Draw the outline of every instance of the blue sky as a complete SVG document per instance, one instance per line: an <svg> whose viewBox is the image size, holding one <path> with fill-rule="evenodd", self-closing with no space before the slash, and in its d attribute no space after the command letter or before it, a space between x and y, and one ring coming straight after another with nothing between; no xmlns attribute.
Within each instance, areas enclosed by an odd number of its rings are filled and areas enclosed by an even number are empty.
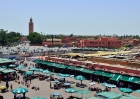
<svg viewBox="0 0 140 99"><path fill-rule="evenodd" d="M111 35L115 34L120 35L128 34L135 35L139 35L140 33L140 0L0 0L0 29L4 29L10 31L14 31L19 32L25 35L28 35L28 25L30 17L34 18L33 19L34 25L34 31L47 34L64 34L69 35L72 33L75 35L97 35L102 34Z"/></svg>

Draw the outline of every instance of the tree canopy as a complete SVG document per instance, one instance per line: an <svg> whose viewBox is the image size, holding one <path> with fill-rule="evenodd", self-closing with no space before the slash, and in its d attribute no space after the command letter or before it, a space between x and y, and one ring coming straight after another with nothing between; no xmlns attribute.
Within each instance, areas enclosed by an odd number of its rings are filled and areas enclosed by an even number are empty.
<svg viewBox="0 0 140 99"><path fill-rule="evenodd" d="M38 34L40 33L34 32L30 34L27 36L27 37L30 42L31 40L31 44L41 44L42 42L42 38L43 40L42 35Z"/></svg>
<svg viewBox="0 0 140 99"><path fill-rule="evenodd" d="M22 36L21 34L17 32L13 32L12 30L12 32L8 32L7 30L0 29L0 45L5 46L6 45L10 45L11 43L19 41Z"/></svg>

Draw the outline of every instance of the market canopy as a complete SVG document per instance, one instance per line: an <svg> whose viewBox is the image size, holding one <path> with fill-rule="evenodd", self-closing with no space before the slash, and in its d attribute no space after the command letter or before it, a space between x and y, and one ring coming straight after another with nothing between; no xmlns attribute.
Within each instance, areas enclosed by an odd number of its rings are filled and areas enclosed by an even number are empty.
<svg viewBox="0 0 140 99"><path fill-rule="evenodd" d="M12 93L17 94L25 93L29 91L27 90L29 89L20 87L15 89L14 90L13 88Z"/></svg>
<svg viewBox="0 0 140 99"><path fill-rule="evenodd" d="M93 73L96 75L102 75L104 72L100 70L98 70Z"/></svg>
<svg viewBox="0 0 140 99"><path fill-rule="evenodd" d="M23 74L28 75L32 75L33 73L33 71L27 71Z"/></svg>
<svg viewBox="0 0 140 99"><path fill-rule="evenodd" d="M74 66L69 66L67 69L73 70L77 67Z"/></svg>
<svg viewBox="0 0 140 99"><path fill-rule="evenodd" d="M113 75L113 73L105 71L102 76L107 77L112 77Z"/></svg>
<svg viewBox="0 0 140 99"><path fill-rule="evenodd" d="M16 62L16 60L13 60L5 58L0 58L0 63L9 63Z"/></svg>
<svg viewBox="0 0 140 99"><path fill-rule="evenodd" d="M131 80L130 77L131 76L126 75L122 75L120 78L120 80L124 81L128 81L127 82Z"/></svg>
<svg viewBox="0 0 140 99"><path fill-rule="evenodd" d="M0 72L4 71L6 69L4 68L0 68Z"/></svg>
<svg viewBox="0 0 140 99"><path fill-rule="evenodd" d="M33 97L29 99L47 99L47 98L36 96L38 97Z"/></svg>
<svg viewBox="0 0 140 99"><path fill-rule="evenodd" d="M19 65L17 68L18 69L22 69L27 67L20 65Z"/></svg>
<svg viewBox="0 0 140 99"><path fill-rule="evenodd" d="M95 97L88 97L86 98L84 99L101 99L103 98Z"/></svg>
<svg viewBox="0 0 140 99"><path fill-rule="evenodd" d="M138 84L140 84L140 77L131 77L130 80L130 82Z"/></svg>
<svg viewBox="0 0 140 99"><path fill-rule="evenodd" d="M11 69L6 69L1 72L6 73L11 73L16 71L12 69Z"/></svg>
<svg viewBox="0 0 140 99"><path fill-rule="evenodd" d="M96 96L101 96L105 98L112 99L117 99L122 97L122 94L121 94L117 92L100 92L102 93L97 93Z"/></svg>
<svg viewBox="0 0 140 99"><path fill-rule="evenodd" d="M78 67L74 69L76 70L84 73L93 74L94 72L95 71L84 68L81 68Z"/></svg>
<svg viewBox="0 0 140 99"><path fill-rule="evenodd" d="M111 78L109 79L115 81L119 81L119 80L121 76L120 74L113 74Z"/></svg>
<svg viewBox="0 0 140 99"><path fill-rule="evenodd" d="M126 95L121 97L120 99L140 99L140 98L130 95L126 94Z"/></svg>
<svg viewBox="0 0 140 99"><path fill-rule="evenodd" d="M120 88L119 90L125 93L129 93L133 92L133 90L129 88Z"/></svg>

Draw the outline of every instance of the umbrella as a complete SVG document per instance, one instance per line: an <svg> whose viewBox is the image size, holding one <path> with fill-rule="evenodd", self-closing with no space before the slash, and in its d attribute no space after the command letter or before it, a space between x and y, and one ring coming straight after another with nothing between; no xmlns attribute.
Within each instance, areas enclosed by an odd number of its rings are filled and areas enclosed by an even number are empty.
<svg viewBox="0 0 140 99"><path fill-rule="evenodd" d="M71 75L67 74L63 74L60 76L65 77L69 77Z"/></svg>
<svg viewBox="0 0 140 99"><path fill-rule="evenodd" d="M57 73L57 76L61 76L62 74L61 73Z"/></svg>
<svg viewBox="0 0 140 99"><path fill-rule="evenodd" d="M7 87L5 86L0 86L0 90L7 89Z"/></svg>
<svg viewBox="0 0 140 99"><path fill-rule="evenodd" d="M33 71L37 70L37 68L30 68L29 71Z"/></svg>
<svg viewBox="0 0 140 99"><path fill-rule="evenodd" d="M102 83L103 86L107 85L109 83Z"/></svg>
<svg viewBox="0 0 140 99"><path fill-rule="evenodd" d="M70 93L71 93L71 95L72 97L72 93L76 92L78 90L74 88L69 88L65 89L65 92Z"/></svg>
<svg viewBox="0 0 140 99"><path fill-rule="evenodd" d="M13 64L10 64L9 67L13 67L12 68L17 66Z"/></svg>
<svg viewBox="0 0 140 99"><path fill-rule="evenodd" d="M95 97L88 97L86 98L84 99L101 99L103 98Z"/></svg>
<svg viewBox="0 0 140 99"><path fill-rule="evenodd" d="M25 68L26 67L21 65L16 68L21 69Z"/></svg>
<svg viewBox="0 0 140 99"><path fill-rule="evenodd" d="M8 89L9 88L9 84L7 79L6 84L6 88Z"/></svg>
<svg viewBox="0 0 140 99"><path fill-rule="evenodd" d="M71 83L73 83L72 80L72 78L75 76L73 75L68 76L71 78Z"/></svg>
<svg viewBox="0 0 140 99"><path fill-rule="evenodd" d="M106 84L105 86L107 87L114 88L117 86L113 84Z"/></svg>
<svg viewBox="0 0 140 99"><path fill-rule="evenodd" d="M65 86L70 86L72 84L70 83L64 83Z"/></svg>
<svg viewBox="0 0 140 99"><path fill-rule="evenodd" d="M54 92L53 95L55 96L59 96L62 95L58 92Z"/></svg>
<svg viewBox="0 0 140 99"><path fill-rule="evenodd" d="M59 83L59 81L57 80L55 80L54 83Z"/></svg>
<svg viewBox="0 0 140 99"><path fill-rule="evenodd" d="M79 80L81 80L81 84L82 84L82 80L86 80L86 78L84 76L80 75L76 76L75 75L74 79Z"/></svg>
<svg viewBox="0 0 140 99"><path fill-rule="evenodd" d="M8 67L5 66L0 67L6 69Z"/></svg>
<svg viewBox="0 0 140 99"><path fill-rule="evenodd" d="M63 79L66 78L62 76L59 78Z"/></svg>
<svg viewBox="0 0 140 99"><path fill-rule="evenodd" d="M74 77L74 75L70 75L70 78Z"/></svg>
<svg viewBox="0 0 140 99"><path fill-rule="evenodd" d="M77 90L76 93L78 94L82 94L82 98L83 98L83 94L88 94L92 93L88 90Z"/></svg>
<svg viewBox="0 0 140 99"><path fill-rule="evenodd" d="M140 89L139 89L135 91L138 93L140 93Z"/></svg>
<svg viewBox="0 0 140 99"><path fill-rule="evenodd" d="M27 71L23 74L28 75L32 75L33 73L33 71Z"/></svg>
<svg viewBox="0 0 140 99"><path fill-rule="evenodd" d="M43 73L49 74L52 73L48 70L44 70Z"/></svg>
<svg viewBox="0 0 140 99"><path fill-rule="evenodd" d="M121 91L125 93L129 93L133 92L133 90L129 88L120 88L120 92Z"/></svg>
<svg viewBox="0 0 140 99"><path fill-rule="evenodd" d="M54 74L55 73L50 73L50 76L53 76Z"/></svg>
<svg viewBox="0 0 140 99"><path fill-rule="evenodd" d="M43 72L45 70L41 69L36 69L35 71L39 72Z"/></svg>
<svg viewBox="0 0 140 99"><path fill-rule="evenodd" d="M33 97L31 98L29 99L46 99L48 98L40 97Z"/></svg>
<svg viewBox="0 0 140 99"><path fill-rule="evenodd" d="M28 89L20 87L15 89L14 89L11 91L15 94L19 94L28 92Z"/></svg>

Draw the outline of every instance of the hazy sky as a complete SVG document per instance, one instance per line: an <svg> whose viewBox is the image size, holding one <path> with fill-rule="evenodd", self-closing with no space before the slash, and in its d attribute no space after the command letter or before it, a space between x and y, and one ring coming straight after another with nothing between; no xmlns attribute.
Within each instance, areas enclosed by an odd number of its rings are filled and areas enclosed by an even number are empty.
<svg viewBox="0 0 140 99"><path fill-rule="evenodd" d="M75 35L95 35L102 34L111 35L115 34L120 35L128 34L137 35L135 34L140 35L140 0L0 0L0 29L6 29L4 30L19 32L25 35L29 34L28 33L28 25L30 17L34 18L33 19L34 25L34 31L39 32L41 32L47 34L64 34L69 35L72 33Z"/></svg>

